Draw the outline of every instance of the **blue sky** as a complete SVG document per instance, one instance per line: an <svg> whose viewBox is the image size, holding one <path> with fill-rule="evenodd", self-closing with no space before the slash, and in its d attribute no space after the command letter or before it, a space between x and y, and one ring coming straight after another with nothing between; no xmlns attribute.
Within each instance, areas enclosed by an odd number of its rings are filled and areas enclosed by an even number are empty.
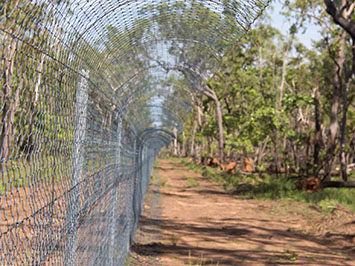
<svg viewBox="0 0 355 266"><path fill-rule="evenodd" d="M283 34L287 33L289 29L291 24L284 16L280 15L280 12L282 8L282 5L278 2L280 1L273 1L272 7L273 5L274 9L273 11L271 7L268 7L266 11L269 16L270 16L272 26L280 30ZM319 27L318 27L314 25L308 25L306 32L304 33L301 32L297 34L299 41L306 45L310 49L312 45L312 40L318 40L322 37L321 36L319 32Z"/></svg>

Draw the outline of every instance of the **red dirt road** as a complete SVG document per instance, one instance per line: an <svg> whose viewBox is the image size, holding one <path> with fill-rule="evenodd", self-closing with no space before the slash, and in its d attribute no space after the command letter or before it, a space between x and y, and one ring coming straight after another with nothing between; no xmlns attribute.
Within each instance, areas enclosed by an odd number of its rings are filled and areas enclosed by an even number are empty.
<svg viewBox="0 0 355 266"><path fill-rule="evenodd" d="M133 257L140 257L140 263L130 265L156 265L169 266L192 265L216 265L221 266L248 265L303 265L316 266L355 265L355 224L355 214L347 211L336 214L342 224L324 223L333 215L321 213L305 204L290 202L251 200L240 199L237 195L224 191L221 187L208 181L200 175L190 171L174 160L160 160L154 174L159 176L160 180L161 213L158 220L145 216L151 207L145 203L145 210L142 216L142 227L138 233L148 238L154 236L152 241L137 242L133 248ZM331 224L333 228L327 228L327 224Z"/></svg>

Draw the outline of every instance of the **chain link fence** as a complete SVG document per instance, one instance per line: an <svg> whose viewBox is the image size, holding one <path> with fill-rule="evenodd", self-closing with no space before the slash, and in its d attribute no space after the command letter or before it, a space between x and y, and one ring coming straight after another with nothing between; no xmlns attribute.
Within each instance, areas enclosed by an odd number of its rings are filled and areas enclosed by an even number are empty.
<svg viewBox="0 0 355 266"><path fill-rule="evenodd" d="M245 33L249 26L266 6L267 1L248 1L108 0L0 0L0 169L0 265L124 265L138 222L154 162L160 149L168 144L182 128L184 119L203 89L201 85L218 67L223 54Z"/></svg>

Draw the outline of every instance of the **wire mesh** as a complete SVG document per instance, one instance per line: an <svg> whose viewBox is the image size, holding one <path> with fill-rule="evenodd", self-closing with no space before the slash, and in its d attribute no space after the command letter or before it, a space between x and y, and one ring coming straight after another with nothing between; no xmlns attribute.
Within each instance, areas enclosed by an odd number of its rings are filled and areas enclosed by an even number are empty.
<svg viewBox="0 0 355 266"><path fill-rule="evenodd" d="M135 232L154 162L160 150L182 129L184 120L198 94L203 90L200 84L215 72L223 55L236 43L266 6L269 1L196 0L192 1L164 0L0 0L0 58L1 62L0 77L0 265L124 265Z"/></svg>

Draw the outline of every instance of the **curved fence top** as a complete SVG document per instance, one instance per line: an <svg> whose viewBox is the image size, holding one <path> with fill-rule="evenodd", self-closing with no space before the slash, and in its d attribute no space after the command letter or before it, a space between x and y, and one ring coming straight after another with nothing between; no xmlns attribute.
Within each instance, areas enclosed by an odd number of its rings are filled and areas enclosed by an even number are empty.
<svg viewBox="0 0 355 266"><path fill-rule="evenodd" d="M148 183L154 160L160 149L168 144L184 126L184 121L195 100L204 90L206 82L217 70L223 56L236 44L267 5L268 0L46 0L0 0L0 76L0 114L1 118L0 141L0 265L119 265L126 254L126 247L134 233L141 202ZM90 255L94 260L87 260Z"/></svg>

